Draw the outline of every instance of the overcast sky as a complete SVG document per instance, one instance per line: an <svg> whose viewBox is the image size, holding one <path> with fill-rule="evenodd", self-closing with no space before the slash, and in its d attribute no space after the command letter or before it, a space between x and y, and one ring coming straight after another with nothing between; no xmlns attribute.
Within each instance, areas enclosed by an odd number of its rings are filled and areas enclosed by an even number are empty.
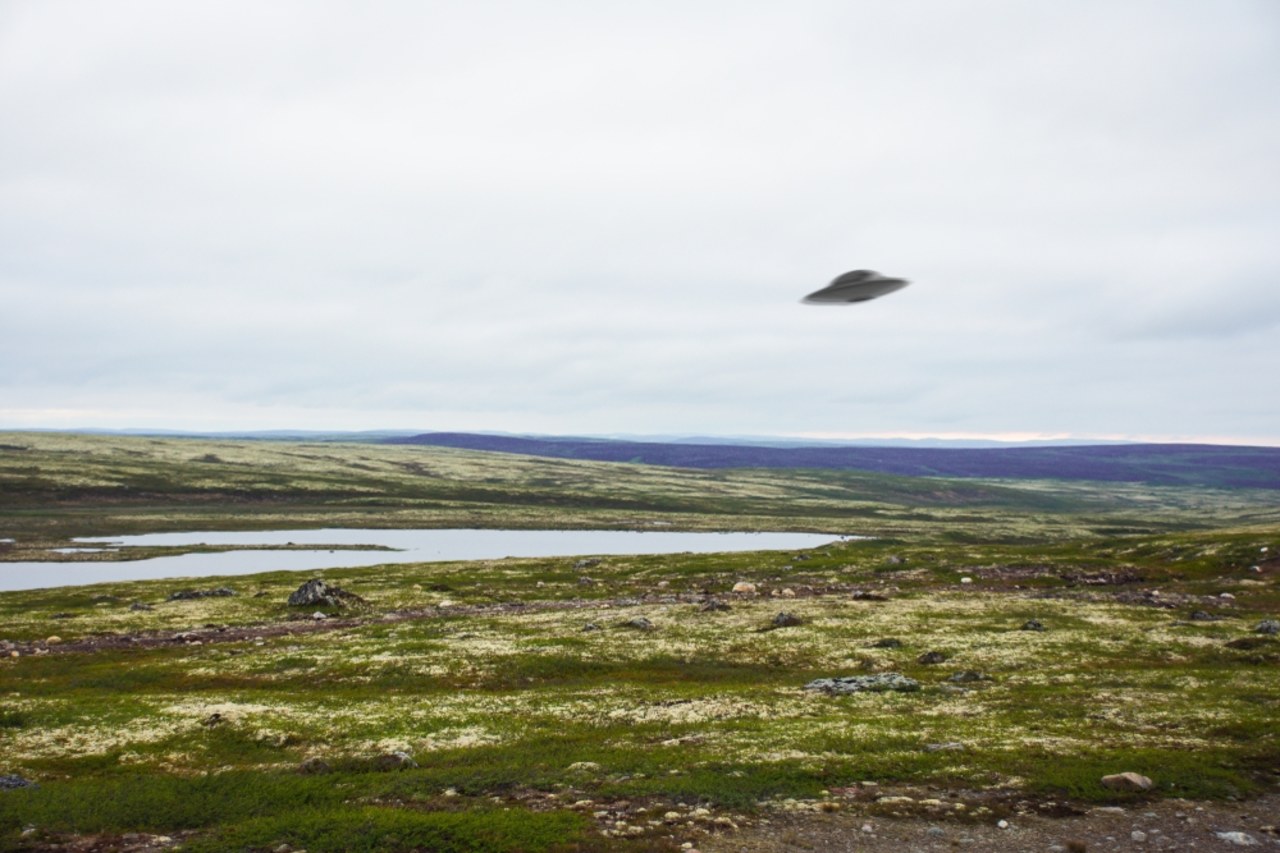
<svg viewBox="0 0 1280 853"><path fill-rule="evenodd" d="M499 430L510 432L1185 438L1280 443L1280 5L1270 0L1026 0L823 2L85 2L0 3L0 427L103 427ZM844 307L800 305L799 298L854 267L909 278L912 286L874 302Z"/></svg>

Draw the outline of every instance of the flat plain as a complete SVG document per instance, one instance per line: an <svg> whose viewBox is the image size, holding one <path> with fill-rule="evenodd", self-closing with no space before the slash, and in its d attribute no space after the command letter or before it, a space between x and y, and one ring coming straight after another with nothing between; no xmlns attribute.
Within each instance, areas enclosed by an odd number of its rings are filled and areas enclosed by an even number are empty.
<svg viewBox="0 0 1280 853"><path fill-rule="evenodd" d="M1074 481L944 479L826 470L691 470L404 446L13 433L0 435L0 540L0 561L48 560L49 588L0 595L0 774L37 785L0 790L0 839L12 849L363 850L585 850L782 849L855 834L862 849L917 824L923 849L1048 821L1160 809L1234 808L1242 820L1273 801L1280 777L1280 641L1266 627L1280 616L1280 502L1275 491ZM291 608L286 600L310 575L281 573L59 587L54 549L76 537L175 530L403 527L651 529L790 530L832 534L832 544L802 552L501 560L326 570L322 578L359 598ZM917 689L832 695L805 687L817 679L893 674L912 680ZM1257 825L1199 827L1208 846L1232 830L1269 845L1275 836ZM1126 771L1150 777L1150 791L1113 791L1101 777ZM181 551L148 547L129 557Z"/></svg>

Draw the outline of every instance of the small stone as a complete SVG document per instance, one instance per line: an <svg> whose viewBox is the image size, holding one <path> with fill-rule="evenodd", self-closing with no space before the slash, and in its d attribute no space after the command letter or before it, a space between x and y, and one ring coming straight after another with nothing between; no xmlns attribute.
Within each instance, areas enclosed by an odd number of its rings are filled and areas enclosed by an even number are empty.
<svg viewBox="0 0 1280 853"><path fill-rule="evenodd" d="M652 631L657 629L648 618L641 616L629 619L620 623L620 627L642 631Z"/></svg>
<svg viewBox="0 0 1280 853"><path fill-rule="evenodd" d="M718 612L731 610L731 605L713 598L709 598L699 608L700 612L708 613L709 612Z"/></svg>
<svg viewBox="0 0 1280 853"><path fill-rule="evenodd" d="M758 588L756 584L749 582L741 581L734 584L731 591L734 593L754 595L758 592Z"/></svg>
<svg viewBox="0 0 1280 853"><path fill-rule="evenodd" d="M314 621L323 621L329 618L326 613L318 611L312 613L310 618Z"/></svg>
<svg viewBox="0 0 1280 853"><path fill-rule="evenodd" d="M886 596L876 593L864 590L855 590L851 595L852 600L865 601L883 602L890 600Z"/></svg>
<svg viewBox="0 0 1280 853"><path fill-rule="evenodd" d="M934 837L942 837L945 835L945 831L940 827L932 826L927 829L927 835Z"/></svg>
<svg viewBox="0 0 1280 853"><path fill-rule="evenodd" d="M997 827L1001 829L1008 829L1010 825L1008 821L1004 819L1002 819L997 822Z"/></svg>
<svg viewBox="0 0 1280 853"><path fill-rule="evenodd" d="M871 648L880 648L884 649L895 648L899 648L903 645L901 640L894 638L883 638L871 643Z"/></svg>
<svg viewBox="0 0 1280 853"><path fill-rule="evenodd" d="M62 643L62 637L54 635L48 637L45 642L46 645L56 645Z"/></svg>
<svg viewBox="0 0 1280 853"><path fill-rule="evenodd" d="M1124 772L1117 774L1113 774L1102 777L1101 784L1110 790L1135 792L1148 791L1155 785L1149 777L1133 772Z"/></svg>
<svg viewBox="0 0 1280 853"><path fill-rule="evenodd" d="M1219 599L1230 601L1236 599L1233 593L1227 592L1223 592L1218 595Z"/></svg>
<svg viewBox="0 0 1280 853"><path fill-rule="evenodd" d="M598 631L602 630L600 626L593 622L589 622L581 628L582 632L587 632Z"/></svg>
<svg viewBox="0 0 1280 853"><path fill-rule="evenodd" d="M784 611L776 614L770 622L770 628L774 629L799 626L803 624L803 620L799 617L789 612Z"/></svg>
<svg viewBox="0 0 1280 853"><path fill-rule="evenodd" d="M960 578L960 584L972 584L973 582L972 577L965 576Z"/></svg>
<svg viewBox="0 0 1280 853"><path fill-rule="evenodd" d="M1254 633L1273 635L1280 634L1280 620L1269 619L1260 621L1254 629Z"/></svg>
<svg viewBox="0 0 1280 853"><path fill-rule="evenodd" d="M874 827L869 823L864 823L861 828L862 833L874 833Z"/></svg>
<svg viewBox="0 0 1280 853"><path fill-rule="evenodd" d="M938 651L930 651L921 655L917 658L917 662L921 664L930 665L943 663L947 660L947 656L943 653Z"/></svg>
<svg viewBox="0 0 1280 853"><path fill-rule="evenodd" d="M211 729L228 721L220 712L215 712L200 721L200 725Z"/></svg>
<svg viewBox="0 0 1280 853"><path fill-rule="evenodd" d="M412 769L418 767L416 761L407 753L403 751L395 751L383 754L374 759L374 765L376 769L386 771L393 770Z"/></svg>
<svg viewBox="0 0 1280 853"><path fill-rule="evenodd" d="M1190 613L1188 618L1193 621L1216 621L1217 617L1214 616L1203 610L1197 610Z"/></svg>
<svg viewBox="0 0 1280 853"><path fill-rule="evenodd" d="M1262 843L1255 838L1247 833L1239 831L1215 832L1215 834L1219 839L1238 846L1258 846Z"/></svg>
<svg viewBox="0 0 1280 853"><path fill-rule="evenodd" d="M139 601L135 601L129 606L129 610L133 612L142 612L155 610L153 606Z"/></svg>
<svg viewBox="0 0 1280 853"><path fill-rule="evenodd" d="M1147 833L1140 830L1133 830L1130 834L1131 840L1140 843L1147 841Z"/></svg>
<svg viewBox="0 0 1280 853"><path fill-rule="evenodd" d="M1038 620L1033 619L1025 621L1019 630L1028 631L1043 632L1045 629L1043 624Z"/></svg>
<svg viewBox="0 0 1280 853"><path fill-rule="evenodd" d="M991 676L972 670L958 671L948 678L948 681L955 683L970 683L994 680Z"/></svg>
<svg viewBox="0 0 1280 853"><path fill-rule="evenodd" d="M16 774L5 774L0 776L0 790L9 790L30 787L39 787L37 784Z"/></svg>

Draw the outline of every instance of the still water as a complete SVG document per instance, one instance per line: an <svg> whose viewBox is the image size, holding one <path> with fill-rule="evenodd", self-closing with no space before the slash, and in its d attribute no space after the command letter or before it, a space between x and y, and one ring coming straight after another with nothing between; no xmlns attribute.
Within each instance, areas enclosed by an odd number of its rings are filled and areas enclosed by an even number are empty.
<svg viewBox="0 0 1280 853"><path fill-rule="evenodd" d="M825 534L783 533L718 533L662 531L548 531L456 529L385 530L330 528L311 530L163 533L77 540L86 549L116 550L129 547L210 545L235 546L238 550L212 553L194 553L137 560L102 562L0 562L0 590L14 590L132 580L235 575L274 571L309 571L400 563L497 559L505 557L552 557L657 554L687 552L702 553L809 549L843 538ZM263 550L253 547L286 544L324 546L305 550ZM394 551L341 550L353 546L383 546Z"/></svg>

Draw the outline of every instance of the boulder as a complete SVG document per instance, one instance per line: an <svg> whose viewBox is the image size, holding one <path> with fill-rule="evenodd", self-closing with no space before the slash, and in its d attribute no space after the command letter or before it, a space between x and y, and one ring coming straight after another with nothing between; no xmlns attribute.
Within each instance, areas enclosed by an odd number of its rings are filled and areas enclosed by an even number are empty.
<svg viewBox="0 0 1280 853"><path fill-rule="evenodd" d="M1255 633L1271 635L1280 634L1280 620L1270 619L1260 621L1254 629Z"/></svg>
<svg viewBox="0 0 1280 853"><path fill-rule="evenodd" d="M818 679L805 684L804 689L834 695L840 695L861 692L882 692L887 691L912 692L920 689L919 682L897 673L882 673L874 675L852 676Z"/></svg>
<svg viewBox="0 0 1280 853"><path fill-rule="evenodd" d="M1154 783L1149 777L1130 771L1105 776L1101 778L1101 784L1110 790L1125 792L1141 792L1150 790L1154 787Z"/></svg>
<svg viewBox="0 0 1280 853"><path fill-rule="evenodd" d="M305 607L326 606L341 607L351 604L362 604L366 601L359 596L344 590L337 586L326 583L323 579L315 578L304 583L293 593L288 597L287 605L293 607Z"/></svg>

